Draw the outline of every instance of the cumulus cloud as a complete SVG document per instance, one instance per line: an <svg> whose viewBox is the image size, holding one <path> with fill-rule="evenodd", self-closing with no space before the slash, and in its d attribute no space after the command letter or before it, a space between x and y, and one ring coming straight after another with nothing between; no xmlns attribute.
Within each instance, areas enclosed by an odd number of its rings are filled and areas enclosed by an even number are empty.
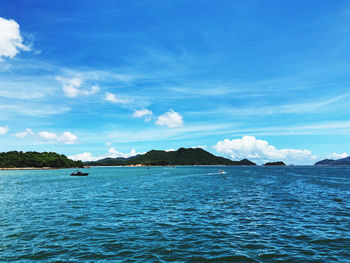
<svg viewBox="0 0 350 263"><path fill-rule="evenodd" d="M116 148L112 147L107 151L109 152L109 156L113 158L121 157L126 158L137 155L138 154L135 149L133 149L128 153L123 153L116 150L114 149Z"/></svg>
<svg viewBox="0 0 350 263"><path fill-rule="evenodd" d="M233 159L241 159L246 158L254 160L258 162L273 161L284 161L288 163L295 163L302 164L309 163L316 158L309 150L287 149L278 149L264 140L257 139L253 136L244 136L240 139L235 139L231 140L227 139L218 142L214 147L215 150L220 153L229 156Z"/></svg>
<svg viewBox="0 0 350 263"><path fill-rule="evenodd" d="M99 85L95 85L88 89L86 89L82 88L83 81L82 79L78 77L74 77L70 79L64 78L58 76L54 79L62 83L62 89L66 97L73 98L77 97L77 96L81 95L85 96L92 95L100 91Z"/></svg>
<svg viewBox="0 0 350 263"><path fill-rule="evenodd" d="M198 146L193 146L189 148L194 148L195 149L196 148L207 149L208 146L206 145L196 145Z"/></svg>
<svg viewBox="0 0 350 263"><path fill-rule="evenodd" d="M105 100L113 103L120 103L122 104L129 103L132 101L125 99L123 99L116 97L116 95L112 93L108 92L106 92L105 95Z"/></svg>
<svg viewBox="0 0 350 263"><path fill-rule="evenodd" d="M24 44L23 41L22 37L20 33L20 29L19 24L15 21L11 19L8 20L0 17L0 61L1 61L3 57L7 57L12 58L18 54L21 50L24 51L30 51L30 47Z"/></svg>
<svg viewBox="0 0 350 263"><path fill-rule="evenodd" d="M172 110L169 111L159 116L156 121L156 124L161 125L165 125L171 128L174 128L183 126L183 117L178 113Z"/></svg>
<svg viewBox="0 0 350 263"><path fill-rule="evenodd" d="M70 132L68 131L64 132L63 131L62 135L57 137L57 139L58 141L63 143L66 144L74 144L78 143L78 137Z"/></svg>
<svg viewBox="0 0 350 263"><path fill-rule="evenodd" d="M69 159L76 160L80 160L84 162L89 161L96 161L100 159L104 159L102 158L104 157L100 158L102 156L96 157L92 155L92 154L88 152L83 152L85 153L82 153L74 155L68 156Z"/></svg>
<svg viewBox="0 0 350 263"><path fill-rule="evenodd" d="M137 150L133 149L128 153L124 153L117 151L114 147L110 147L112 148L109 148L108 153L103 155L98 156L94 156L92 153L86 152L79 154L69 156L67 157L73 160L90 161L95 161L106 158L114 158L121 157L126 158L140 154L142 154L135 151Z"/></svg>
<svg viewBox="0 0 350 263"><path fill-rule="evenodd" d="M49 132L45 131L40 132L38 134L39 138L41 138L45 140L57 140L58 136L54 133Z"/></svg>
<svg viewBox="0 0 350 263"><path fill-rule="evenodd" d="M32 135L33 137L34 133L31 129L27 128L24 130L25 131L15 133L15 134L12 135L19 138L23 138L27 136Z"/></svg>
<svg viewBox="0 0 350 263"><path fill-rule="evenodd" d="M327 156L327 158L332 159L340 159L345 158L349 156L350 155L345 152L343 153L337 154L339 153L334 153L330 155Z"/></svg>
<svg viewBox="0 0 350 263"><path fill-rule="evenodd" d="M54 142L58 142L66 144L77 144L78 142L78 137L70 132L68 131L63 132L61 135L58 135L54 133L45 131L43 131L38 133L38 137L46 141Z"/></svg>
<svg viewBox="0 0 350 263"><path fill-rule="evenodd" d="M7 133L9 129L7 125L5 126L0 126L0 135L2 135Z"/></svg>
<svg viewBox="0 0 350 263"><path fill-rule="evenodd" d="M60 135L52 132L45 131L41 131L36 133L32 130L28 128L27 127L24 131L18 132L12 135L19 138L23 138L28 136L32 136L40 140L48 142L55 142L67 144L74 144L78 143L78 138L74 133L73 135L70 131L66 131L61 134Z"/></svg>

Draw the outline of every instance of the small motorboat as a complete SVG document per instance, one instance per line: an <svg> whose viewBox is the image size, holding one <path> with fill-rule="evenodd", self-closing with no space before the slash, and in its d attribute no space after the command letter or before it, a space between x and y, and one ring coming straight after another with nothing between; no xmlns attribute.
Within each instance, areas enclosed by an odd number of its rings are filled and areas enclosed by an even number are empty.
<svg viewBox="0 0 350 263"><path fill-rule="evenodd" d="M88 176L89 173L83 173L82 171L78 170L74 171L76 172L71 173L71 176Z"/></svg>
<svg viewBox="0 0 350 263"><path fill-rule="evenodd" d="M227 173L223 170L219 170L219 172L217 173L221 174L225 174Z"/></svg>

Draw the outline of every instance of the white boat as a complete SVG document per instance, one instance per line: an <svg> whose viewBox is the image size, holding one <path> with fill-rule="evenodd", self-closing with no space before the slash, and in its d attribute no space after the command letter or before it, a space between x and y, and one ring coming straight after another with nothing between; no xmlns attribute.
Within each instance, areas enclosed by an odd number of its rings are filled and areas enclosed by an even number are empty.
<svg viewBox="0 0 350 263"><path fill-rule="evenodd" d="M217 173L221 174L225 174L227 173L223 170L219 170L219 172Z"/></svg>

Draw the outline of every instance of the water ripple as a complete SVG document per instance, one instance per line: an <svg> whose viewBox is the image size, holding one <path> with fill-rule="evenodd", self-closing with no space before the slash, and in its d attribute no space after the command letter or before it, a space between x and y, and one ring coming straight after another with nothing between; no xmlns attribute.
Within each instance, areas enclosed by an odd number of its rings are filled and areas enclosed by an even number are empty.
<svg viewBox="0 0 350 263"><path fill-rule="evenodd" d="M217 175L218 167L180 167L173 169L159 167L150 169L140 168L91 168L89 178L70 178L70 170L28 171L0 171L0 261L39 262L103 262L107 261L164 262L304 262L350 262L350 169L345 167L339 168L313 167L227 167L225 176Z"/></svg>

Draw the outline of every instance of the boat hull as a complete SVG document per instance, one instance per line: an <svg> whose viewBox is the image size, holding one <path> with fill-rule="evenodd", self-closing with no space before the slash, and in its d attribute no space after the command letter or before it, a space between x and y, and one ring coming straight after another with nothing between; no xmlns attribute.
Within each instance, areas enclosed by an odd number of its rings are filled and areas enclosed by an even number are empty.
<svg viewBox="0 0 350 263"><path fill-rule="evenodd" d="M88 176L88 173L82 173L80 174L71 174L71 176Z"/></svg>

